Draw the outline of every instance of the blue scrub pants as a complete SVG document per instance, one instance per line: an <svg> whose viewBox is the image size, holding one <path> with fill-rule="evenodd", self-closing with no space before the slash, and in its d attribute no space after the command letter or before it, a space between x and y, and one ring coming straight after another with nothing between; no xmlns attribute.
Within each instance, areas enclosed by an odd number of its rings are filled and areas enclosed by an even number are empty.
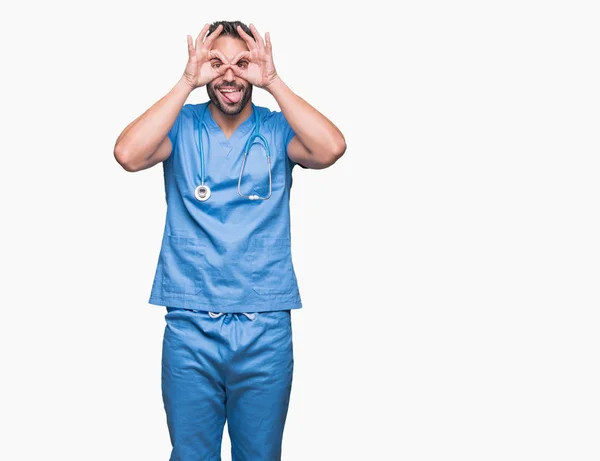
<svg viewBox="0 0 600 461"><path fill-rule="evenodd" d="M291 310L254 313L215 313L198 310L167 307L162 354L162 393L172 447L170 461L220 461L224 424L227 419L233 461L279 461L281 457L282 438L291 391L294 360L292 342Z"/></svg>

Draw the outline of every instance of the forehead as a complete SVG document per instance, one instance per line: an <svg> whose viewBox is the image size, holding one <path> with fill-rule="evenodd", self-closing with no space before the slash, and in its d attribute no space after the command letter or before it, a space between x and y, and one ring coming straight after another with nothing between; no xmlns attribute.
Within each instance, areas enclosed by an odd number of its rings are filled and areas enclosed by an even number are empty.
<svg viewBox="0 0 600 461"><path fill-rule="evenodd" d="M221 52L228 58L232 58L241 51L247 51L248 48L244 40L229 36L220 36L215 39L212 45L212 49L215 49Z"/></svg>

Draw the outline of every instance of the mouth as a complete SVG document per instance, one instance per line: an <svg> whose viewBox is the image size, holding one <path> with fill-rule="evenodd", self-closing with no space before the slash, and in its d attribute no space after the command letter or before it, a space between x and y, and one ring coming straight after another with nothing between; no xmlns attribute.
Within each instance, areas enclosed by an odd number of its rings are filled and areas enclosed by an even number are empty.
<svg viewBox="0 0 600 461"><path fill-rule="evenodd" d="M225 87L221 87L217 89L220 94L225 101L231 104L237 104L241 99L243 90L239 88Z"/></svg>

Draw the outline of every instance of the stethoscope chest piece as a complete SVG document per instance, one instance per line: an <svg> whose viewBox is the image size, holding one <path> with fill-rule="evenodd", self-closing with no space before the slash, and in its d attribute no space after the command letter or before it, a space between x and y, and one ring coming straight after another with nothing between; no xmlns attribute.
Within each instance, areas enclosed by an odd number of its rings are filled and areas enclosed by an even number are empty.
<svg viewBox="0 0 600 461"><path fill-rule="evenodd" d="M194 194L196 199L200 201L205 201L210 197L211 193L211 192L210 188L206 185L199 185L195 190Z"/></svg>

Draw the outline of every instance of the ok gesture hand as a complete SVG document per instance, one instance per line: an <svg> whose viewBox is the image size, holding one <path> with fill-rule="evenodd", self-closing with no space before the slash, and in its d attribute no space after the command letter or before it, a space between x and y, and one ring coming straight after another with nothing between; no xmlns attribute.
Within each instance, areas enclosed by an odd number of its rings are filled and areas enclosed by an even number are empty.
<svg viewBox="0 0 600 461"><path fill-rule="evenodd" d="M252 84L261 88L266 88L277 79L277 73L273 62L272 51L272 46L268 31L265 36L266 44L254 25L250 23L249 27L254 37L249 36L239 25L237 29L240 36L247 44L249 51L244 51L237 54L231 62L231 68L236 76L240 77Z"/></svg>
<svg viewBox="0 0 600 461"><path fill-rule="evenodd" d="M219 76L223 75L229 66L228 61L220 51L216 50L211 50L212 44L222 31L223 26L219 25L211 35L205 38L210 25L206 24L197 37L194 46L192 42L192 37L188 35L187 37L189 58L182 78L193 89L203 86ZM210 62L216 58L221 62Z"/></svg>

